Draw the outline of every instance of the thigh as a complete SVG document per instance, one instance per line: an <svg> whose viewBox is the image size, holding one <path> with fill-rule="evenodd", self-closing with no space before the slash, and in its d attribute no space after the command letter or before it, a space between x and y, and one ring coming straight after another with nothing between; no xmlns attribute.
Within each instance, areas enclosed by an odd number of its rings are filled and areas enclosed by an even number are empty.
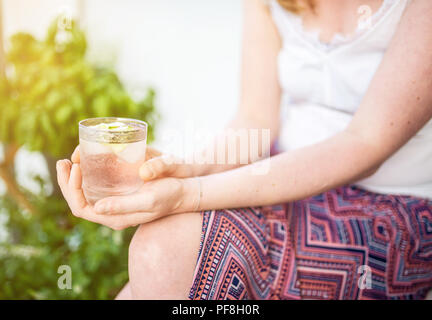
<svg viewBox="0 0 432 320"><path fill-rule="evenodd" d="M292 214L296 217L293 231L295 248L295 280L292 290L297 292L303 298L350 299L422 299L432 285L432 214L432 202L412 197L376 194L354 187L342 187L305 200L292 203Z"/></svg>
<svg viewBox="0 0 432 320"><path fill-rule="evenodd" d="M203 224L201 246L198 261L194 275L194 280L189 297L193 299L213 299L217 300L226 299L232 300L249 299L271 299L279 297L281 279L286 280L284 269L286 269L291 261L288 225L290 224L285 205L263 207L207 211L203 213Z"/></svg>

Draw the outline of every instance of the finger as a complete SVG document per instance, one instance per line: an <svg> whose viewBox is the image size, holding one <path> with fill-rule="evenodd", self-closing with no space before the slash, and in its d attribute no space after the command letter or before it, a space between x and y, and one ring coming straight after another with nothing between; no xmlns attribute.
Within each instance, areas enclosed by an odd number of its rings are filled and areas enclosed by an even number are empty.
<svg viewBox="0 0 432 320"><path fill-rule="evenodd" d="M73 163L80 163L80 157L79 144L75 149L73 153L72 154L71 159Z"/></svg>
<svg viewBox="0 0 432 320"><path fill-rule="evenodd" d="M78 217L85 220L96 223L102 224L108 226L112 219L104 218L107 217L111 217L109 216L105 216L97 214L94 210L94 207L88 206L85 207L80 210L79 216L74 213L73 214Z"/></svg>
<svg viewBox="0 0 432 320"><path fill-rule="evenodd" d="M80 168L78 164L73 164L72 167L68 187L69 185L70 203L71 209L76 211L73 212L77 213L81 211L85 208L89 206L82 189L82 177ZM80 217L83 214L79 213Z"/></svg>
<svg viewBox="0 0 432 320"><path fill-rule="evenodd" d="M69 183L71 168L71 162L68 160L59 160L56 165L57 169L57 179L62 193L66 201L74 214L75 215L73 207L73 203L71 200L71 196L69 188Z"/></svg>
<svg viewBox="0 0 432 320"><path fill-rule="evenodd" d="M146 160L148 160L162 155L162 153L155 149L151 147L147 147L146 154Z"/></svg>
<svg viewBox="0 0 432 320"><path fill-rule="evenodd" d="M137 212L127 214L119 215L102 215L95 213L92 209L88 209L83 212L82 218L89 221L96 223L101 224L116 230L120 230L129 227L135 226L139 224L148 223L160 217L157 213Z"/></svg>
<svg viewBox="0 0 432 320"><path fill-rule="evenodd" d="M63 194L65 195L65 192L68 185L70 175L71 165L69 160L59 160L56 165L57 171L57 177L58 183L61 189Z"/></svg>
<svg viewBox="0 0 432 320"><path fill-rule="evenodd" d="M174 173L176 169L176 165L175 161L170 161L173 159L166 161L168 157L156 157L145 162L140 168L139 172L141 179L147 181L161 177L165 176L169 176L170 174Z"/></svg>
<svg viewBox="0 0 432 320"><path fill-rule="evenodd" d="M76 189L81 189L82 187L82 177L80 168L79 164L75 163L73 163L70 172L69 182L68 184L71 188Z"/></svg>
<svg viewBox="0 0 432 320"><path fill-rule="evenodd" d="M94 207L96 213L106 215L122 215L126 213L129 213L145 211L151 211L151 199L145 195L141 193L136 194L127 196L122 196L108 197L97 201Z"/></svg>
<svg viewBox="0 0 432 320"><path fill-rule="evenodd" d="M160 214L159 214L155 212L133 212L135 213L130 213L122 215L106 216L109 217L116 218L111 222L116 222L117 220L120 224L120 228L123 224L123 229L125 225L126 226L135 226L141 224L148 223L159 218L160 218Z"/></svg>

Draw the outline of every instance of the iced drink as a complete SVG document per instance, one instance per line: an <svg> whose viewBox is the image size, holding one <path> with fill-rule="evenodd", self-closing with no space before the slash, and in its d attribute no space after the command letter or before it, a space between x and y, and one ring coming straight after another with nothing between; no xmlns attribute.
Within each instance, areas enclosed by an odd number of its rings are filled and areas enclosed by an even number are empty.
<svg viewBox="0 0 432 320"><path fill-rule="evenodd" d="M142 186L143 182L139 177L139 168L145 160L147 131L147 123L138 120L119 118L95 118L81 121L79 124L80 142L80 163L83 180L83 189L85 197L90 204L94 204L98 200L105 197L131 194L135 192Z"/></svg>

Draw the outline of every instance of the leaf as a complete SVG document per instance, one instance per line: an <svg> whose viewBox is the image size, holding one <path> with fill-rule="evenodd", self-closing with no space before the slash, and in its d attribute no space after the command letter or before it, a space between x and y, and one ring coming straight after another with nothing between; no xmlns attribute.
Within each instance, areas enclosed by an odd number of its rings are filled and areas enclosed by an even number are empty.
<svg viewBox="0 0 432 320"><path fill-rule="evenodd" d="M147 95L144 103L135 101L126 90L116 73L109 68L90 64L85 57L87 47L86 36L74 21L70 24L65 42L59 47L58 19L49 26L45 39L40 40L27 33L19 33L12 36L6 55L8 73L7 78L0 77L0 140L4 142L13 142L53 156L65 156L71 153L78 140L77 121L87 118L105 116L122 116L132 118L138 118L150 122L149 137L152 137L155 110L152 95Z"/></svg>
<svg viewBox="0 0 432 320"><path fill-rule="evenodd" d="M96 117L101 117L108 116L109 114L109 102L107 97L103 95L98 95L94 100L92 104L92 109Z"/></svg>
<svg viewBox="0 0 432 320"><path fill-rule="evenodd" d="M45 79L41 79L41 81L35 82L37 83L32 86L32 94L33 98L35 98L44 94L48 90L49 86L49 82Z"/></svg>
<svg viewBox="0 0 432 320"><path fill-rule="evenodd" d="M64 125L66 122L70 117L73 111L72 107L68 104L67 104L60 106L56 112L55 115L56 122L61 125Z"/></svg>
<svg viewBox="0 0 432 320"><path fill-rule="evenodd" d="M46 137L44 137L49 139L47 140L54 140L56 136L56 132L47 113L42 113L40 117L40 119L41 127L46 135Z"/></svg>
<svg viewBox="0 0 432 320"><path fill-rule="evenodd" d="M75 112L80 111L85 108L84 103L83 96L78 93L74 93L76 94L72 94L70 98L70 103L71 107Z"/></svg>
<svg viewBox="0 0 432 320"><path fill-rule="evenodd" d="M44 105L46 109L51 110L55 109L59 102L60 103L62 99L62 97L61 92L53 90L51 91L50 91L45 100L45 101Z"/></svg>

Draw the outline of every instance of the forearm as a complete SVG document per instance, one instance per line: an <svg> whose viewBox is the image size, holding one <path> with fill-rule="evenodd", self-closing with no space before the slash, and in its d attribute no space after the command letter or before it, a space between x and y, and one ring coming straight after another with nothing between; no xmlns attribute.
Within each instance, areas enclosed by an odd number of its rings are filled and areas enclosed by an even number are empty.
<svg viewBox="0 0 432 320"><path fill-rule="evenodd" d="M277 204L305 198L348 183L354 182L371 174L380 164L382 160L371 147L363 143L350 134L343 132L323 142L304 148L284 153L263 161L268 161L266 165L261 161L250 165L221 173L209 175L201 178L201 194L200 209L204 210ZM196 190L192 190L192 197L196 196ZM267 173L262 175L262 171L267 168Z"/></svg>

